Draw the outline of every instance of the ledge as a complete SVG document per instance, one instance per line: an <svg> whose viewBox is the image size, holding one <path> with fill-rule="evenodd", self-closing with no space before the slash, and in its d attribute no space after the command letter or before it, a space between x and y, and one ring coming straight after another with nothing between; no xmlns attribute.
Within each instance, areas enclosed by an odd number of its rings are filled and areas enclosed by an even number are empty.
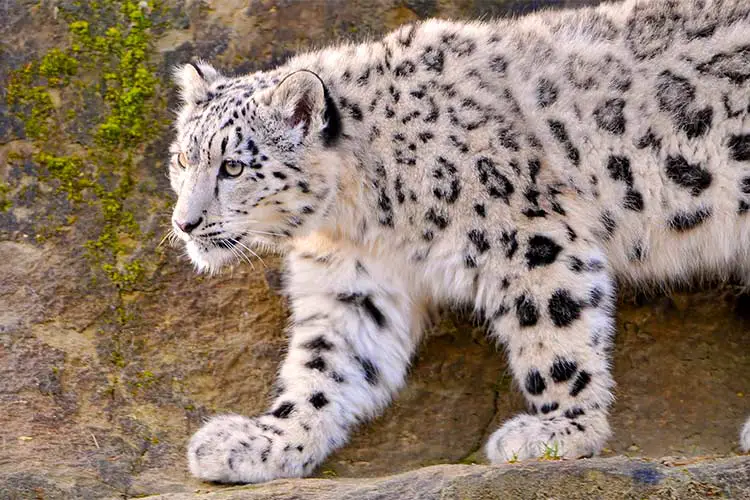
<svg viewBox="0 0 750 500"><path fill-rule="evenodd" d="M372 500L380 499L419 500L442 499L504 499L549 498L561 499L678 498L683 500L713 497L738 498L750 498L750 455L726 458L678 460L670 458L654 461L620 457L588 459L558 462L554 461L495 466L473 465L441 465L428 467L397 475L367 479L310 479L280 480L260 485L231 487L219 491L157 495L149 499L172 500L190 498L218 500L251 499L342 499Z"/></svg>

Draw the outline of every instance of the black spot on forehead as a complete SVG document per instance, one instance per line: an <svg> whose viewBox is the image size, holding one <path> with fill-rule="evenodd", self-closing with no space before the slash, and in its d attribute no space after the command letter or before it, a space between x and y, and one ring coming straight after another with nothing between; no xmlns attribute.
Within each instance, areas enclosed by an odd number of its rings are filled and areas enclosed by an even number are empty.
<svg viewBox="0 0 750 500"><path fill-rule="evenodd" d="M255 106L255 102L252 96L255 92L269 86L268 82L259 80L255 81L239 80L226 84L222 90L214 89L211 93L211 98L195 103L194 112L187 120L190 121L203 117L210 119L210 123L214 124L218 121L224 122L229 118L239 119L239 114L243 109L246 113L254 111Z"/></svg>

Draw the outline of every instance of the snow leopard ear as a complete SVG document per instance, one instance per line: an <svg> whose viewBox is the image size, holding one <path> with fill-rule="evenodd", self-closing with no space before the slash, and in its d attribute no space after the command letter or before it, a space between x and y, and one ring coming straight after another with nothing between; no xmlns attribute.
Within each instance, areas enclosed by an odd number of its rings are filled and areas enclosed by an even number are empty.
<svg viewBox="0 0 750 500"><path fill-rule="evenodd" d="M306 70L299 70L285 77L268 95L268 104L280 114L290 129L301 131L304 136L318 132L326 146L334 145L341 134L341 121L338 109L322 79L312 71Z"/></svg>
<svg viewBox="0 0 750 500"><path fill-rule="evenodd" d="M188 63L176 68L174 73L174 77L181 90L181 95L185 103L194 104L206 99L209 93L209 89L212 83L221 77L220 73L209 64L201 61Z"/></svg>

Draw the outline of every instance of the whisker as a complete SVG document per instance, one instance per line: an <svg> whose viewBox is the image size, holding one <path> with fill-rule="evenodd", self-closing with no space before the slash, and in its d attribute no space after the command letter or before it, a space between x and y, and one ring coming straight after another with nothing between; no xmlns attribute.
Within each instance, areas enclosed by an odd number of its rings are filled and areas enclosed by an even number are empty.
<svg viewBox="0 0 750 500"><path fill-rule="evenodd" d="M237 247L233 247L233 250L243 257L243 259L250 264L251 268L251 269L255 270L256 269L252 260L240 249L235 248Z"/></svg>
<svg viewBox="0 0 750 500"><path fill-rule="evenodd" d="M239 254L235 248L231 246L227 246L223 248L225 248L229 250L235 257L238 261L246 261L241 254Z"/></svg>
<svg viewBox="0 0 750 500"><path fill-rule="evenodd" d="M230 237L230 241L232 241L236 244L247 250L252 255L258 259L262 264L264 267L268 267L267 266L263 259L255 252L247 246L240 241L236 239Z"/></svg>
<svg viewBox="0 0 750 500"><path fill-rule="evenodd" d="M235 221L238 222L242 222L242 229L241 227L242 232L254 233L257 234L274 236L279 237L284 236L283 233L280 233L255 229L248 229L243 226L248 221ZM225 230L231 230L233 226L230 226L231 222L236 222L231 220L229 221L225 221L222 227Z"/></svg>
<svg viewBox="0 0 750 500"><path fill-rule="evenodd" d="M249 233L274 236L280 237L284 235L280 233L279 233L263 231L258 230L248 229L247 232Z"/></svg>
<svg viewBox="0 0 750 500"><path fill-rule="evenodd" d="M255 270L255 267L247 255L245 255L244 251L234 248L234 250L239 252L244 257L247 262L251 264L253 270ZM241 243L235 239L233 238L227 238L229 241L233 243L233 245L241 245ZM244 248L248 248L243 245L242 246Z"/></svg>
<svg viewBox="0 0 750 500"><path fill-rule="evenodd" d="M166 241L168 242L170 246L173 246L177 238L177 236L173 229L169 229L169 230L161 240L157 246L157 248L160 248L165 242Z"/></svg>
<svg viewBox="0 0 750 500"><path fill-rule="evenodd" d="M157 248L160 248L166 240L168 240L170 236L170 233L166 233L164 236L157 245L156 249Z"/></svg>
<svg viewBox="0 0 750 500"><path fill-rule="evenodd" d="M239 260L241 260L240 258L231 246L225 245L227 244L222 241L218 241L218 246L222 248L230 251L233 255L233 256Z"/></svg>
<svg viewBox="0 0 750 500"><path fill-rule="evenodd" d="M229 245L222 241L218 243L223 247L230 250L239 260L243 260L249 263L254 271L255 270L255 266L247 256L242 252L241 252L232 245ZM236 241L232 238L227 238L227 240L236 244Z"/></svg>

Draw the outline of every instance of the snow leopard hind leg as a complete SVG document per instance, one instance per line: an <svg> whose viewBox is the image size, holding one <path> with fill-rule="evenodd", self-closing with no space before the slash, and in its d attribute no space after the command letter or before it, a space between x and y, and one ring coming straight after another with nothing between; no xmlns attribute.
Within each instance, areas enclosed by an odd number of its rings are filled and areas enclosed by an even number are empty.
<svg viewBox="0 0 750 500"><path fill-rule="evenodd" d="M194 434L188 446L188 459L191 472L200 479L228 483L256 483L284 477L298 477L308 475L335 449L343 445L355 425L376 415L388 404L395 391L403 385L407 369L422 327L420 311L407 294L405 282L389 275L387 267L357 256L350 251L322 250L318 244L310 251L295 251L289 255L285 287L291 303L292 315L288 353L280 368L276 394L268 412L252 418L238 415L222 415L213 418Z"/></svg>
<svg viewBox="0 0 750 500"><path fill-rule="evenodd" d="M519 247L516 257L524 261L523 270L511 280L486 273L478 285L484 298L496 295L487 290L501 282L501 304L494 309L487 304L480 304L489 316L491 335L504 344L513 378L524 394L530 410L505 422L488 440L485 450L489 459L494 463L543 457L578 458L599 453L611 433L607 419L608 409L613 399L611 391L614 384L610 371L609 353L614 326L615 283L604 253L591 239L584 238L568 227L566 231L536 232L517 236Z"/></svg>

